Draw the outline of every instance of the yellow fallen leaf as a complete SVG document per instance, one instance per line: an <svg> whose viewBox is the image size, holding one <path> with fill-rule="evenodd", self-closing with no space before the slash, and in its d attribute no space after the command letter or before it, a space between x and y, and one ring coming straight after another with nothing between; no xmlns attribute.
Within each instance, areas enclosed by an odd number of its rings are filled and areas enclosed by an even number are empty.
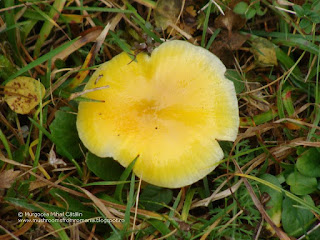
<svg viewBox="0 0 320 240"><path fill-rule="evenodd" d="M18 77L7 83L4 90L5 94L4 98L7 103L11 109L17 113L22 114L27 114L38 105L40 101L43 97L45 93L45 88L40 82L33 78L22 76L24 77Z"/></svg>
<svg viewBox="0 0 320 240"><path fill-rule="evenodd" d="M195 8L194 10L194 6L190 6L186 7L185 11L191 15L192 17L196 17L197 14Z"/></svg>
<svg viewBox="0 0 320 240"><path fill-rule="evenodd" d="M273 66L278 64L274 45L269 41L267 39L261 38L257 38L252 41L252 46L251 51L254 55L256 61L259 65L266 66Z"/></svg>

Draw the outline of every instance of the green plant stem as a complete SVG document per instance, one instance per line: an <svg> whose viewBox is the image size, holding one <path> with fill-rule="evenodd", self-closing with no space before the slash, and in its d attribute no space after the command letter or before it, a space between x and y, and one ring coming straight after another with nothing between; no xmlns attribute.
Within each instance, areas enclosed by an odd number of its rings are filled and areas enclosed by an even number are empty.
<svg viewBox="0 0 320 240"><path fill-rule="evenodd" d="M36 58L39 56L41 47L49 35L54 25L53 24L52 20L53 21L54 21L57 20L59 15L63 8L65 4L66 0L56 0L50 10L49 15L50 16L45 16L51 19L52 21L46 21L44 23L40 31L39 37L35 45L34 56Z"/></svg>
<svg viewBox="0 0 320 240"><path fill-rule="evenodd" d="M8 142L6 138L1 129L0 130L0 140L1 140L3 144L5 149L6 149L9 159L13 159L12 153Z"/></svg>
<svg viewBox="0 0 320 240"><path fill-rule="evenodd" d="M203 29L201 41L201 46L204 47L205 47L205 43L206 35L207 32L209 19L211 11L212 1L209 1L209 4L206 10L206 15L205 20L203 25Z"/></svg>
<svg viewBox="0 0 320 240"><path fill-rule="evenodd" d="M273 109L270 109L269 111L256 115L252 117L241 117L240 120L240 126L255 126L268 122L272 120L278 116L278 111Z"/></svg>
<svg viewBox="0 0 320 240"><path fill-rule="evenodd" d="M68 152L66 148L57 141L55 141L55 140L52 136L44 127L37 123L34 119L30 118L28 119L41 131L57 146L63 151L65 156L74 164L77 170L79 175L82 177L83 175L83 173L78 163L73 159L72 155Z"/></svg>

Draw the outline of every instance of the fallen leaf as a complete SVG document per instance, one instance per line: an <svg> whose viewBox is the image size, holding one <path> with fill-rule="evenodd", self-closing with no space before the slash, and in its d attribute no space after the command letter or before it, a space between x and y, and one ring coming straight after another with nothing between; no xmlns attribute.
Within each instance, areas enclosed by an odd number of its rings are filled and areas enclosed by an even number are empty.
<svg viewBox="0 0 320 240"><path fill-rule="evenodd" d="M294 123L288 122L284 123L284 124L288 129L293 130L297 130L301 129L301 126L298 125Z"/></svg>
<svg viewBox="0 0 320 240"><path fill-rule="evenodd" d="M50 165L54 167L55 168L59 167L58 166L58 165L62 165L67 166L67 164L62 160L64 159L57 158L55 152L53 148L54 148L54 145L53 145L49 153L48 160Z"/></svg>
<svg viewBox="0 0 320 240"><path fill-rule="evenodd" d="M210 48L210 51L220 58L223 63L228 67L230 66L234 66L234 57L232 51L235 51L241 48L243 44L247 41L247 37L237 32L229 32L225 30L222 30L217 37L217 38L213 43Z"/></svg>
<svg viewBox="0 0 320 240"><path fill-rule="evenodd" d="M81 38L80 38L77 40L71 45L68 48L56 55L51 59L52 63L54 64L57 59L61 59L64 60L74 52L88 43L91 42L95 41L97 38L101 33L103 29L100 27L96 27L88 30L81 34ZM53 64L52 68L55 66Z"/></svg>
<svg viewBox="0 0 320 240"><path fill-rule="evenodd" d="M29 187L29 191L32 191L39 188L44 187L49 185L47 183L42 181L43 180L36 180L32 182L31 182Z"/></svg>
<svg viewBox="0 0 320 240"><path fill-rule="evenodd" d="M268 40L267 39L258 37L252 41L252 46L250 50L253 54L258 65L265 66L276 66L278 65L277 60L275 48L275 46Z"/></svg>
<svg viewBox="0 0 320 240"><path fill-rule="evenodd" d="M182 4L182 0L172 0L174 1L159 0L156 5L156 7L154 10L154 14L155 22L156 26L162 28L164 31L169 25L169 23L175 23L177 19L181 9Z"/></svg>
<svg viewBox="0 0 320 240"><path fill-rule="evenodd" d="M4 170L4 171L0 173L0 189L6 188L10 188L12 184L13 184L17 177L20 173L22 171L16 171L12 169L8 170Z"/></svg>
<svg viewBox="0 0 320 240"><path fill-rule="evenodd" d="M225 13L225 15L220 15L216 18L214 23L217 28L223 28L228 30L229 34L233 31L235 31L239 30L245 25L246 21L246 20L239 15L235 13L231 10L227 10Z"/></svg>
<svg viewBox="0 0 320 240"><path fill-rule="evenodd" d="M21 76L23 77L18 77L9 82L5 86L4 91L5 95L4 98L7 103L12 110L17 113L22 114L27 114L39 104L40 100L44 97L45 89L41 82L33 78L27 77Z"/></svg>
<svg viewBox="0 0 320 240"><path fill-rule="evenodd" d="M186 7L185 11L190 15L193 17L195 17L197 14L195 9L194 6L189 6L187 7Z"/></svg>

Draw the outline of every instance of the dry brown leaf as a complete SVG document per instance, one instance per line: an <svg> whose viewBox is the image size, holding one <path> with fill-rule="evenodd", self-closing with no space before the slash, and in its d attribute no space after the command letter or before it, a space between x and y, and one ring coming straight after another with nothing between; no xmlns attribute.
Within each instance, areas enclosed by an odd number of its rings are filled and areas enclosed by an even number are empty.
<svg viewBox="0 0 320 240"><path fill-rule="evenodd" d="M58 166L58 165L62 165L67 166L67 164L62 160L64 159L57 158L55 152L53 148L54 148L54 145L53 145L49 153L48 160L49 164L55 168L59 167Z"/></svg>
<svg viewBox="0 0 320 240"><path fill-rule="evenodd" d="M0 189L6 188L10 188L12 184L13 184L17 177L20 173L21 171L18 170L16 171L12 169L8 170L4 170L4 171L0 173Z"/></svg>
<svg viewBox="0 0 320 240"><path fill-rule="evenodd" d="M186 7L185 11L190 15L193 17L195 17L197 14L195 9L194 6L189 6L187 7Z"/></svg>
<svg viewBox="0 0 320 240"><path fill-rule="evenodd" d="M40 180L36 180L36 181L31 182L29 188L29 190L30 192L36 189L43 187L48 186L48 184Z"/></svg>
<svg viewBox="0 0 320 240"><path fill-rule="evenodd" d="M0 240L4 240L19 239L18 236L20 236L27 232L28 231L29 231L33 224L33 223L31 220L30 222L26 222L23 226L16 231L12 233L8 234L5 234L0 236ZM13 238L14 235L17 238Z"/></svg>
<svg viewBox="0 0 320 240"><path fill-rule="evenodd" d="M101 27L97 27L86 31L82 36L81 38L80 38L66 49L53 57L52 60L53 65L52 68L54 67L54 62L58 59L62 59L62 60L66 59L69 55L88 43L91 42L95 41L102 31L102 29Z"/></svg>
<svg viewBox="0 0 320 240"><path fill-rule="evenodd" d="M154 15L156 26L161 28L164 30L168 27L170 23L175 23L178 17L182 4L182 0L172 0L174 1L159 0L156 5L156 7L154 10Z"/></svg>
<svg viewBox="0 0 320 240"><path fill-rule="evenodd" d="M213 43L210 48L210 51L220 58L223 63L228 67L229 66L234 66L234 57L232 51L235 51L241 48L243 44L247 41L248 37L241 34L237 32L229 32L225 30L222 30L215 41Z"/></svg>
<svg viewBox="0 0 320 240"><path fill-rule="evenodd" d="M216 18L214 23L216 28L222 28L227 29L230 34L232 31L236 31L239 30L245 25L246 21L246 20L239 15L235 13L231 10L227 10L225 13L225 15L220 15Z"/></svg>
<svg viewBox="0 0 320 240"><path fill-rule="evenodd" d="M86 194L94 203L103 213L107 218L111 219L115 219L115 216L110 212L108 207L105 206L102 201L87 190L83 188L77 187ZM120 222L112 222L112 223L115 227L119 229L123 229L123 224Z"/></svg>

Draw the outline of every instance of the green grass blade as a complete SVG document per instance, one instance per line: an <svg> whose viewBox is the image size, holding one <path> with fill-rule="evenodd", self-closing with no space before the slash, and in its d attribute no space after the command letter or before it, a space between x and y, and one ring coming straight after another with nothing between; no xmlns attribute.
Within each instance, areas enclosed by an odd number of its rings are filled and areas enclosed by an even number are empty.
<svg viewBox="0 0 320 240"><path fill-rule="evenodd" d="M320 110L319 105L320 101L319 84L319 80L320 56L320 47L318 46L317 68L316 81L314 93L315 95L315 111L314 109L315 117L313 122L313 126L318 126L319 126L320 118ZM314 133L315 133L316 129L317 128L313 127L309 132L307 138L308 142L309 141Z"/></svg>
<svg viewBox="0 0 320 240"><path fill-rule="evenodd" d="M135 17L133 17L134 21L140 26L145 33L156 41L156 42L161 43L163 42L155 33L146 27L145 23L144 23L137 18Z"/></svg>
<svg viewBox="0 0 320 240"><path fill-rule="evenodd" d="M207 44L206 49L208 50L211 46L213 42L219 33L220 33L221 29L219 28L217 29L216 29L210 38Z"/></svg>
<svg viewBox="0 0 320 240"><path fill-rule="evenodd" d="M77 38L76 38L56 48L44 55L22 68L14 74L10 76L7 80L2 83L3 86L11 80L21 75L31 69L37 66L42 63L47 61L53 57L57 54L63 51L71 45L76 41L79 39Z"/></svg>
<svg viewBox="0 0 320 240"><path fill-rule="evenodd" d="M196 191L196 189L189 189L189 190L186 196L184 203L183 210L182 208L181 220L186 221L187 221L188 215L189 215L189 211L191 206L193 197Z"/></svg>
<svg viewBox="0 0 320 240"><path fill-rule="evenodd" d="M16 36L16 28L14 10L7 10L9 11L5 11L5 18L6 22L7 32L8 39L14 51L14 58L16 62L16 63L20 65L21 62L19 56L19 51ZM15 1L13 0L8 0L4 1L4 6L7 8L11 7L15 5Z"/></svg>
<svg viewBox="0 0 320 240"><path fill-rule="evenodd" d="M205 43L206 35L208 27L209 19L211 11L212 1L210 1L208 6L206 10L206 15L205 20L203 25L203 29L201 42L201 46L204 47L205 47Z"/></svg>
<svg viewBox="0 0 320 240"><path fill-rule="evenodd" d="M94 182L82 185L82 187L91 186L109 186L123 184L130 183L130 181L100 181L98 182Z"/></svg>
<svg viewBox="0 0 320 240"><path fill-rule="evenodd" d="M54 138L47 130L33 119L31 118L29 118L30 121L52 141L55 145L59 147L64 154L75 166L77 170L79 175L82 177L83 175L83 173L78 163L74 160L72 156L65 147L62 144L61 145L59 140Z"/></svg>
<svg viewBox="0 0 320 240"><path fill-rule="evenodd" d="M68 10L75 10L91 12L101 12L118 13L125 13L123 14L130 13L128 14L133 13L131 10L120 9L116 8L112 8L96 7L76 7L72 6L70 7L66 7L63 9Z"/></svg>
<svg viewBox="0 0 320 240"><path fill-rule="evenodd" d="M316 55L318 55L318 49L319 49L317 45L305 39L299 38L289 38L287 39L276 39L272 40L273 43L282 45L290 47L297 47L301 49Z"/></svg>
<svg viewBox="0 0 320 240"><path fill-rule="evenodd" d="M163 222L155 219L153 219L148 221L152 226L162 234L162 236L166 236L166 235L170 234L171 231L170 230ZM173 240L175 239L174 236L170 236L170 237L165 238L169 240Z"/></svg>
<svg viewBox="0 0 320 240"><path fill-rule="evenodd" d="M254 176L244 174L236 173L234 174L241 177L243 177L254 180L279 192L283 192L284 194L290 198L303 206L308 210L316 212L318 214L320 214L320 209L316 207L311 205L300 198L291 193L267 181Z"/></svg>
<svg viewBox="0 0 320 240"><path fill-rule="evenodd" d="M2 142L4 147L7 152L9 159L13 159L12 153L8 142L5 135L4 134L0 128L0 139Z"/></svg>
<svg viewBox="0 0 320 240"><path fill-rule="evenodd" d="M42 16L46 19L40 31L39 36L35 45L34 54L35 57L38 57L40 53L40 50L43 44L49 35L54 25L55 21L58 17L64 6L66 2L66 0L57 0L55 1L54 1L53 5L50 10L49 15L47 15L37 7L33 6L34 9Z"/></svg>
<svg viewBox="0 0 320 240"><path fill-rule="evenodd" d="M129 176L133 168L136 161L138 160L139 156L137 156L129 165L124 171L120 177L119 181L126 181L126 180ZM124 186L124 182L123 184L119 184L116 188L114 195L114 198L118 200L122 203L123 203L122 196L122 191Z"/></svg>
<svg viewBox="0 0 320 240"><path fill-rule="evenodd" d="M38 204L42 207L38 207L30 203L23 199L19 199L10 197L8 197L4 199L10 203L15 205L32 211L44 213L49 212L47 213L54 212L63 212L66 210L59 208L55 207L51 208L47 208L48 204ZM59 239L64 240L69 240L69 238L67 234L60 224L59 225L59 221L55 221L55 220L54 216L46 216L45 217L55 230L59 236Z"/></svg>
<svg viewBox="0 0 320 240"><path fill-rule="evenodd" d="M118 35L111 31L109 31L110 36L111 35L113 39L120 48L124 51L133 59L134 59L134 57L131 50L130 51L130 46L125 42L118 37Z"/></svg>
<svg viewBox="0 0 320 240"><path fill-rule="evenodd" d="M135 202L134 196L135 180L135 175L136 174L132 173L130 185L129 195L126 207L124 221L125 219L124 226L124 230L123 228L124 233L128 231L127 230L130 226L130 211L133 206Z"/></svg>

